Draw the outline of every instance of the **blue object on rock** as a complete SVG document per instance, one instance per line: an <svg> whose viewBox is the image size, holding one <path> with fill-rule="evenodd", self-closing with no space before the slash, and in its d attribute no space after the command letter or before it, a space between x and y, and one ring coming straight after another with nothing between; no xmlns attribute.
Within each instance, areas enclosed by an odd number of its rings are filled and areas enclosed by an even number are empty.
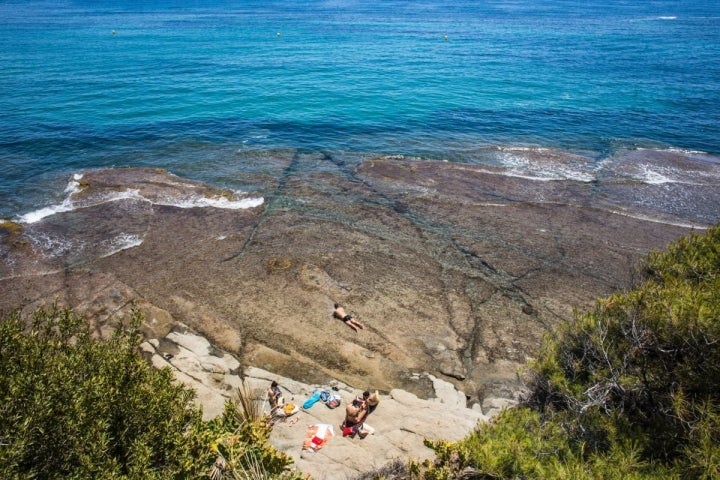
<svg viewBox="0 0 720 480"><path fill-rule="evenodd" d="M316 403L320 400L321 392L317 390L315 390L312 396L309 397L302 405L303 409L308 409L310 408Z"/></svg>

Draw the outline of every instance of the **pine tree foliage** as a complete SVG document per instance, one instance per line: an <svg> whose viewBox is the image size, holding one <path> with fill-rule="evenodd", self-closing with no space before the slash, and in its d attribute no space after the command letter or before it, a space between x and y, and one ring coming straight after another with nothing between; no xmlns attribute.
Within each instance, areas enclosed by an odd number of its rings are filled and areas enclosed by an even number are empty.
<svg viewBox="0 0 720 480"><path fill-rule="evenodd" d="M38 310L31 321L26 321L16 312L0 318L0 479L42 478L83 479L184 479L209 478L221 451L232 458L230 468L224 470L225 478L295 479L300 475L289 470L291 459L276 450L267 443L269 431L265 417L246 418L238 416L238 402L228 402L224 416L208 422L202 422L202 412L194 401L194 392L174 381L172 372L168 368L157 370L139 356L141 313L135 312L129 326L119 328L106 342L93 339L86 321L69 310L56 306Z"/></svg>
<svg viewBox="0 0 720 480"><path fill-rule="evenodd" d="M633 290L601 299L590 312L576 313L574 320L560 327L545 340L536 359L529 366L529 395L520 407L506 411L491 424L482 426L465 440L455 443L439 442L429 443L438 453L438 462L419 467L423 479L469 478L486 479L541 478L572 478L639 479L662 478L705 479L720 478L720 225L701 235L692 235L671 244L667 251L650 254L643 265L644 281Z"/></svg>

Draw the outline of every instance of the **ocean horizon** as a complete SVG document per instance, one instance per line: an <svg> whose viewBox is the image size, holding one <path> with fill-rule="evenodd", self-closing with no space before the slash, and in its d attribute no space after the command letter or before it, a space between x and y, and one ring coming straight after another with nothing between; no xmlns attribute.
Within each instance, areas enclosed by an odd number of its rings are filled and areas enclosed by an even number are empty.
<svg viewBox="0 0 720 480"><path fill-rule="evenodd" d="M252 166L245 162L248 152L286 150L318 152L350 165L379 154L484 165L543 181L558 179L587 182L619 178L644 184L698 185L717 193L720 179L720 4L708 1L598 2L506 0L485 2L393 1L370 5L361 1L127 2L109 5L91 1L2 1L0 9L0 219L24 221L61 209L72 177L90 169L149 166L252 195L253 185L243 178ZM694 218L694 205L683 205L689 224L707 225L718 221L718 210L708 205Z"/></svg>

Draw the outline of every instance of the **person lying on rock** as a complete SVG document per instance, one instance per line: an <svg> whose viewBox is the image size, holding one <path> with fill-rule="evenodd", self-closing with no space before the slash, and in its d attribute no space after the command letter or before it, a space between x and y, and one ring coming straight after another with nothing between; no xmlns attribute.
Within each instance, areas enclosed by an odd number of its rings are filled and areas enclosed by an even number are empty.
<svg viewBox="0 0 720 480"><path fill-rule="evenodd" d="M364 329L364 326L353 318L350 314L347 314L343 307L336 303L334 306L335 309L333 313L334 317L342 320L342 321L356 332L360 329Z"/></svg>
<svg viewBox="0 0 720 480"><path fill-rule="evenodd" d="M375 432L374 428L365 423L367 411L363 406L363 402L359 399L354 399L346 408L346 416L342 426L344 437L346 434L346 429L351 429L349 435L353 437L356 432L361 438L365 438L366 436Z"/></svg>

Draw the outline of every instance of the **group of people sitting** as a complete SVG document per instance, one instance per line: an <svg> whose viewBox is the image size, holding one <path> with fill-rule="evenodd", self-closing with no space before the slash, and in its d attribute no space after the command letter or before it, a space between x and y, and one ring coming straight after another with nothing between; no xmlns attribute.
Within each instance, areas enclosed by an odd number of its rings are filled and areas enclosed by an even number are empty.
<svg viewBox="0 0 720 480"><path fill-rule="evenodd" d="M362 395L354 399L346 408L346 415L341 427L343 431L343 436L353 436L358 435L362 438L374 433L375 429L366 423L367 418L376 408L380 400L378 392L364 391ZM267 394L271 409L271 416L275 416L277 412L281 412L284 404L282 393L276 381L272 381L268 389ZM347 313L343 307L335 302L332 315L357 332L365 327L351 315Z"/></svg>
<svg viewBox="0 0 720 480"><path fill-rule="evenodd" d="M378 392L364 391L362 397L355 398L346 408L346 414L345 419L341 427L343 432L343 436L353 436L356 434L363 438L375 432L374 428L367 424L367 418L376 408L380 400Z"/></svg>
<svg viewBox="0 0 720 480"><path fill-rule="evenodd" d="M347 405L346 410L345 418L341 426L343 436L349 436L353 437L357 434L361 438L365 438L366 436L375 432L374 428L367 424L367 418L377 407L380 401L380 397L378 391L371 392L366 390L362 395L355 398ZM267 395L271 410L271 417L275 417L279 413L283 416L283 407L285 406L282 392L277 382L273 380L268 388Z"/></svg>

